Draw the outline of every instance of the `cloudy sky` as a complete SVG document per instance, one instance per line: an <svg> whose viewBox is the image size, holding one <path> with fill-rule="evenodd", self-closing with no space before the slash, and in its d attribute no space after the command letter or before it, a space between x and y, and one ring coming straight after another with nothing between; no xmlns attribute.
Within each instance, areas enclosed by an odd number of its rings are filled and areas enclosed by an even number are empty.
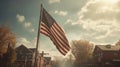
<svg viewBox="0 0 120 67"><path fill-rule="evenodd" d="M43 6L51 15L65 31L69 42L71 42L71 40L77 40L81 39L83 40L87 40L94 43L95 44L113 44L120 39L120 35L119 37L120 31L120 0L0 0L0 23L1 25L6 23L6 22L10 24L10 29L11 27L12 32L16 33L17 39L17 45L23 44L28 47L35 47L36 41L37 32L39 20L40 12L40 4L43 4ZM53 56L56 55L61 55L55 47L49 38L41 34L40 39L39 50L41 51L45 50L44 51L51 53L49 54Z"/></svg>

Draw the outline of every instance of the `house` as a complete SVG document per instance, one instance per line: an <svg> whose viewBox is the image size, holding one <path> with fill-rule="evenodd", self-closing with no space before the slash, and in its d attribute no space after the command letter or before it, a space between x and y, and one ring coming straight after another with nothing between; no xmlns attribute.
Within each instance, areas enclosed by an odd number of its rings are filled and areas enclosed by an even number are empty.
<svg viewBox="0 0 120 67"><path fill-rule="evenodd" d="M94 67L120 67L120 46L104 45L96 45L93 53Z"/></svg>
<svg viewBox="0 0 120 67"><path fill-rule="evenodd" d="M22 45L20 45L20 46L16 48L17 58L14 64L13 64L9 67L33 67L35 58L35 50L37 49L33 48L27 48L26 46ZM43 56L48 54L49 53L44 53L44 51L41 52L43 53L39 53L39 52L38 50L37 63L36 62L37 66L38 67L42 66L40 64L43 62L45 64L43 66L46 65L44 66L49 65L50 61L51 61L51 57L45 57Z"/></svg>
<svg viewBox="0 0 120 67"><path fill-rule="evenodd" d="M33 62L35 55L35 48L27 48L26 46L22 45L20 45L20 46L16 48L17 58L15 62L12 67L32 67L34 63L34 60Z"/></svg>

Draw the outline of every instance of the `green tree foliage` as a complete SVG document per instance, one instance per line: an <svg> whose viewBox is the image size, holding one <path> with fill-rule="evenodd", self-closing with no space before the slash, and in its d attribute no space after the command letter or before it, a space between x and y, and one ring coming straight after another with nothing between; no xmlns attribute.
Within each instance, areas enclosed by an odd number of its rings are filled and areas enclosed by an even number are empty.
<svg viewBox="0 0 120 67"><path fill-rule="evenodd" d="M72 54L75 56L77 64L78 63L84 63L90 58L92 54L93 48L94 45L88 41L84 40L75 40L73 41L72 42Z"/></svg>
<svg viewBox="0 0 120 67"><path fill-rule="evenodd" d="M16 57L16 55L15 48L14 48L16 43L16 39L15 34L14 34L10 31L9 27L2 26L1 28L0 26L0 65L3 64L13 63L15 61Z"/></svg>

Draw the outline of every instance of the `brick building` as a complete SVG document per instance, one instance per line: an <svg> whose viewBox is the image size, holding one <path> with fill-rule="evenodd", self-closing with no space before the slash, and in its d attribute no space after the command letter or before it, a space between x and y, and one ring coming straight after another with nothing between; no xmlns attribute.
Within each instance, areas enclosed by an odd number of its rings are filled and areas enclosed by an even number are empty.
<svg viewBox="0 0 120 67"><path fill-rule="evenodd" d="M106 45L96 45L93 53L93 58L94 62L92 63L94 63L94 67L120 67L120 46L116 46Z"/></svg>

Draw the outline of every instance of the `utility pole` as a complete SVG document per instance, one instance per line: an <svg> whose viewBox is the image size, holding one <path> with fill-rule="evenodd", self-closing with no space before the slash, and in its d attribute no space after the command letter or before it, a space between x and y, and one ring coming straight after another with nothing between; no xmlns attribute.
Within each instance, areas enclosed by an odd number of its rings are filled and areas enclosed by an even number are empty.
<svg viewBox="0 0 120 67"><path fill-rule="evenodd" d="M44 53L44 51L42 51L41 56L42 57L44 57L44 55L49 55L49 53Z"/></svg>
<svg viewBox="0 0 120 67"><path fill-rule="evenodd" d="M38 43L40 46L39 42L40 32L40 27L42 18L42 14L43 10L42 3L41 6L40 16L38 28L37 40L36 45L35 56L34 67L37 67L37 63L38 53Z"/></svg>
<svg viewBox="0 0 120 67"><path fill-rule="evenodd" d="M43 50L41 54L40 52L41 57L40 55L40 67L44 67L44 62L45 64L44 58L45 60L44 55L48 55L50 53L44 53L44 52Z"/></svg>

